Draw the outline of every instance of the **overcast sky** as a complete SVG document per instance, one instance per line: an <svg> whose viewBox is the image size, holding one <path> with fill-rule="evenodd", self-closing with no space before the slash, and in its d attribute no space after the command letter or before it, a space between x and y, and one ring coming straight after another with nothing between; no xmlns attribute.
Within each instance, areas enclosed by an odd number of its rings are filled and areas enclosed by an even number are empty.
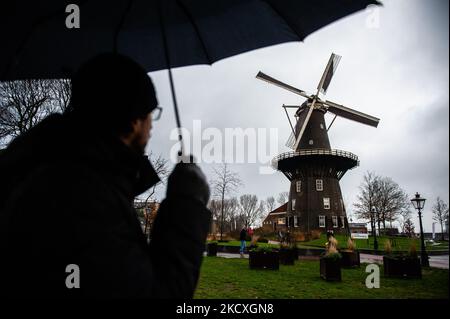
<svg viewBox="0 0 450 319"><path fill-rule="evenodd" d="M369 170L392 178L412 197L418 191L427 199L424 214L424 231L432 231L431 207L438 195L448 203L449 183L449 66L448 0L383 0L384 6L377 11L363 11L340 20L312 34L300 43L288 43L254 51L220 61L212 66L193 66L173 70L182 123L187 129L192 130L194 120L201 120L202 128L214 127L224 132L225 128L278 128L278 148L273 155L290 150L284 145L291 131L281 104L301 104L305 99L254 78L260 70L282 81L307 91L314 92L331 53L343 56L325 98L380 118L380 123L377 129L338 117L329 133L332 148L350 151L359 156L360 166L348 172L340 182L348 213L352 213L355 199L364 173ZM167 158L174 142L168 137L175 124L167 71L150 73L156 86L160 103L164 110L161 120L155 123L148 149ZM289 182L280 172L269 175L260 174L261 163L230 164L231 169L237 172L245 184L235 195L247 193L256 194L261 200L288 190ZM207 177L212 178L212 167L219 165L201 163ZM420 228L414 212L416 231ZM326 117L328 124L332 118L328 113Z"/></svg>

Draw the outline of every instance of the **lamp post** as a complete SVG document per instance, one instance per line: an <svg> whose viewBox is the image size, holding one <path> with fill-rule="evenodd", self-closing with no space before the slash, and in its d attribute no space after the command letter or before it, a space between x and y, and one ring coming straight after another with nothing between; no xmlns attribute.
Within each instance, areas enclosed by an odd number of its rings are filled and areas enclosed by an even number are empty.
<svg viewBox="0 0 450 319"><path fill-rule="evenodd" d="M371 212L372 214L372 218L373 222L372 226L372 230L374 238L374 249L376 253L378 250L378 244L376 232L376 210L375 206L372 206Z"/></svg>
<svg viewBox="0 0 450 319"><path fill-rule="evenodd" d="M428 256L426 252L424 238L422 222L422 216L421 211L424 207L425 202L426 200L425 198L421 198L420 194L417 192L414 197L411 201L415 209L418 210L419 220L420 225L421 247L421 265L425 267L429 267L429 260Z"/></svg>

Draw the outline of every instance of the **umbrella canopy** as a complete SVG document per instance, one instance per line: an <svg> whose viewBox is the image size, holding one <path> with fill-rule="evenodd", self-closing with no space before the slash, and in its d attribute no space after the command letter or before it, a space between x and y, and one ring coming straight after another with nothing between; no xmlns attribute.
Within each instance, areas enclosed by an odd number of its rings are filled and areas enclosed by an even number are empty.
<svg viewBox="0 0 450 319"><path fill-rule="evenodd" d="M374 0L216 0L118 0L113 2L104 0L78 1L69 0L25 1L4 1L0 6L0 35L3 43L0 52L0 80L11 80L35 78L67 78L82 62L99 53L115 51L130 56L149 71L199 64L211 64L221 59L259 48L291 41L301 41L311 33L336 20L364 8L370 4L380 4ZM69 3L78 3L80 28L67 28L66 19L73 12L65 12Z"/></svg>
<svg viewBox="0 0 450 319"><path fill-rule="evenodd" d="M0 81L8 80L54 78L69 78L83 62L100 53L117 52L131 57L149 71L168 69L172 96L181 149L179 154L184 155L181 126L171 68L199 64L211 64L221 59L259 48L291 41L301 41L314 31L338 19L362 9L371 4L380 4L375 0L185 0L117 0L113 2L106 0L79 0L76 9L70 8L74 0L16 1L0 3L0 35L2 42L0 53Z"/></svg>

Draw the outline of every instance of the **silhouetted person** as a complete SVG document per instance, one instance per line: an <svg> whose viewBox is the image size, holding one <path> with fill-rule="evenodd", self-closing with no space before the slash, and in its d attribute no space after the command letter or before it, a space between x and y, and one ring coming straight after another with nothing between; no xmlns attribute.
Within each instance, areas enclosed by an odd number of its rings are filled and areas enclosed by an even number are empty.
<svg viewBox="0 0 450 319"><path fill-rule="evenodd" d="M178 164L168 179L166 199L162 202L156 218L150 244L146 241L133 206L133 199L160 180L144 153L158 104L152 83L145 70L131 60L121 55L105 54L92 59L82 66L72 79L72 97L69 109L62 115L51 115L27 133L15 139L0 157L1 188L0 193L0 289L1 295L37 297L192 297L197 281L211 215L206 206L210 193L203 172L194 164ZM71 264L79 267L79 288L66 288L66 278L70 287L76 284L74 267L66 269Z"/></svg>

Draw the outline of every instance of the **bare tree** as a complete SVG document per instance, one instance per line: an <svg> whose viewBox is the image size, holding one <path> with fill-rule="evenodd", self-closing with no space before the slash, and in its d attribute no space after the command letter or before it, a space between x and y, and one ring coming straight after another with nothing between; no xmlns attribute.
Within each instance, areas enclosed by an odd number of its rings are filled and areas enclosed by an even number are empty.
<svg viewBox="0 0 450 319"><path fill-rule="evenodd" d="M379 177L377 183L374 204L379 215L378 222L378 227L380 232L380 222L384 223L383 224L383 229L386 229L386 221L390 222L390 227L392 227L392 222L398 219L399 216L402 211L409 210L411 204L406 193L401 189L399 185L390 178L386 177Z"/></svg>
<svg viewBox="0 0 450 319"><path fill-rule="evenodd" d="M448 206L440 197L437 197L436 201L433 207L433 220L438 221L441 227L441 240L444 240L444 226L443 228L444 223L448 220L449 215L449 211Z"/></svg>
<svg viewBox="0 0 450 319"><path fill-rule="evenodd" d="M265 202L266 206L266 207L268 211L269 212L273 211L275 208L275 206L276 202L274 197L272 196L271 196L267 198Z"/></svg>
<svg viewBox="0 0 450 319"><path fill-rule="evenodd" d="M277 200L278 204L281 205L286 204L284 203L288 202L289 196L289 192L283 192L279 193Z"/></svg>
<svg viewBox="0 0 450 319"><path fill-rule="evenodd" d="M71 97L72 88L71 84L71 80L67 79L57 79L51 80L50 91L51 89L51 94L52 112L60 112L62 113L66 111L69 106Z"/></svg>
<svg viewBox="0 0 450 319"><path fill-rule="evenodd" d="M221 211L221 200L215 199L210 199L209 203L208 204L208 208L211 212L213 221L217 221L220 219Z"/></svg>
<svg viewBox="0 0 450 319"><path fill-rule="evenodd" d="M362 184L359 186L360 191L357 197L357 201L354 205L356 214L358 218L369 219L373 228L378 227L378 232L381 233L381 222L383 225L383 229L386 229L386 222L390 222L390 227L392 227L392 222L396 220L401 216L407 216L402 220L403 224L409 217L407 213L409 210L411 205L406 193L402 190L400 186L390 178L379 176L372 172L367 172L364 176ZM376 212L375 217L372 213L372 207L374 207Z"/></svg>
<svg viewBox="0 0 450 319"><path fill-rule="evenodd" d="M145 201L146 203L153 199L154 196L156 192L157 187L161 185L161 184L165 184L167 178L169 174L168 160L166 159L160 154L156 157L152 151L148 156L150 161L151 162L154 169L158 175L161 181L154 185L145 193L146 199Z"/></svg>
<svg viewBox="0 0 450 319"><path fill-rule="evenodd" d="M374 216L371 212L376 200L376 195L378 191L379 184L378 183L380 177L371 172L367 171L363 178L363 181L359 187L359 193L357 196L357 201L358 202L354 203L355 213L356 216L361 219L370 220L372 232L374 231L376 225L376 221L378 216Z"/></svg>
<svg viewBox="0 0 450 319"><path fill-rule="evenodd" d="M70 80L65 79L59 80L30 80L11 81L1 82L0 85L0 140L4 140L13 138L27 131L51 113L62 112L68 107L71 94L71 87Z"/></svg>
<svg viewBox="0 0 450 319"><path fill-rule="evenodd" d="M236 229L241 226L239 215L239 202L237 198L233 197L234 198L226 199L224 200L223 215L224 224L223 228L224 232L232 231ZM211 199L208 204L208 208L212 211L213 221L220 221L222 212L222 203L221 199Z"/></svg>
<svg viewBox="0 0 450 319"><path fill-rule="evenodd" d="M411 217L412 214L410 209L406 209L408 210L402 210L399 214L399 216L402 218L399 220L401 231L404 232L405 227L405 223L412 218Z"/></svg>
<svg viewBox="0 0 450 319"><path fill-rule="evenodd" d="M415 228L413 223L411 219L410 218L406 220L403 226L403 233L407 234L409 238L410 237L413 237L415 233Z"/></svg>
<svg viewBox="0 0 450 319"><path fill-rule="evenodd" d="M259 202L256 195L245 194L241 196L239 200L241 209L241 216L245 222L245 226L248 227L255 224L262 216L264 212L263 202Z"/></svg>
<svg viewBox="0 0 450 319"><path fill-rule="evenodd" d="M232 231L238 229L242 226L239 220L239 202L237 198L233 197L234 198L226 199L224 202L224 213L226 221L229 226L229 231Z"/></svg>
<svg viewBox="0 0 450 319"><path fill-rule="evenodd" d="M160 181L154 185L147 191L142 195L145 196L144 206L144 209L147 210L149 206L149 202L153 200L158 186L165 183L169 173L168 160L164 158L161 154L155 157L155 156L151 151L148 157L160 179ZM145 220L145 227L144 231L145 233L149 227L150 229L149 234L150 236L152 225L149 224L150 218L150 212L147 212Z"/></svg>
<svg viewBox="0 0 450 319"><path fill-rule="evenodd" d="M233 192L237 190L238 187L242 185L242 182L237 173L231 171L226 163L224 163L218 168L214 168L214 179L212 183L213 187L213 191L214 195L220 199L221 203L220 229L220 239L222 240L223 236L224 226L224 207L225 197Z"/></svg>
<svg viewBox="0 0 450 319"><path fill-rule="evenodd" d="M48 103L51 98L51 81L47 80L23 80L19 81L8 81L0 83L0 123L1 137L4 138L8 136L13 137L17 136L27 131L45 117L48 113Z"/></svg>

